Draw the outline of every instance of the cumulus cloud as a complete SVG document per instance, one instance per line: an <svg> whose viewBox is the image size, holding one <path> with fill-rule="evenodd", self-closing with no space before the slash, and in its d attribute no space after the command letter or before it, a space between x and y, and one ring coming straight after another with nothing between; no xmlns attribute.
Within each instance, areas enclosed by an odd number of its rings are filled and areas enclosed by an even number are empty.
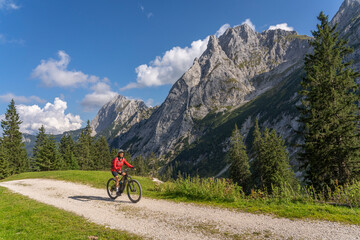
<svg viewBox="0 0 360 240"><path fill-rule="evenodd" d="M219 36L223 35L224 32L229 28L230 28L230 25L226 23L227 24L222 25L216 33L216 35L215 33L216 37L221 37Z"/></svg>
<svg viewBox="0 0 360 240"><path fill-rule="evenodd" d="M16 104L17 103L29 103L34 102L41 103L45 103L45 100L42 99L36 96L24 97L26 96L17 96L11 93L7 93L9 94L0 95L0 101L6 102L10 102L13 98Z"/></svg>
<svg viewBox="0 0 360 240"><path fill-rule="evenodd" d="M286 23L280 23L282 24L278 24L274 26L275 25L271 25L268 30L282 29L283 30L288 31L292 31L295 29L292 27L288 26L288 24Z"/></svg>
<svg viewBox="0 0 360 240"><path fill-rule="evenodd" d="M172 48L171 50L166 51L162 57L158 56L152 61L148 65L146 64L141 65L136 68L137 78L137 82L130 83L126 86L120 89L123 90L134 88L143 87L158 86L168 84L172 84L192 65L194 58L198 57L205 51L209 37L208 37L203 40L198 40L192 42L190 47L181 48L177 46Z"/></svg>
<svg viewBox="0 0 360 240"><path fill-rule="evenodd" d="M41 60L41 63L33 70L32 74L32 78L39 78L43 82L45 86L51 87L55 86L66 87L74 87L83 86L87 83L95 83L100 79L96 76L84 74L82 71L68 70L67 68L70 61L70 56L64 51L58 51L59 60L50 59L46 60Z"/></svg>
<svg viewBox="0 0 360 240"><path fill-rule="evenodd" d="M119 94L111 90L110 86L108 83L107 79L106 79L101 82L99 82L90 88L94 91L91 93L86 95L80 104L84 107L84 111L92 111L92 110L100 108L106 103Z"/></svg>
<svg viewBox="0 0 360 240"><path fill-rule="evenodd" d="M241 25L246 24L251 28L252 28L254 32L255 30L255 26L251 21L249 18L247 19L243 22L242 21Z"/></svg>
<svg viewBox="0 0 360 240"><path fill-rule="evenodd" d="M54 103L48 103L42 108L37 105L23 105L21 104L16 106L19 114L20 118L23 122L20 126L20 131L24 133L35 134L37 133L39 128L44 125L47 133L55 134L59 134L65 131L74 130L81 128L82 121L79 115L74 115L70 113L66 114L64 113L67 108L67 102L64 101L58 98L55 98Z"/></svg>
<svg viewBox="0 0 360 240"><path fill-rule="evenodd" d="M139 66L135 69L137 76L136 82L132 82L124 87L120 88L120 91L135 88L159 86L169 84L173 84L177 80L192 66L193 62L196 57L200 57L202 53L206 50L209 38L209 36L202 40L193 41L190 47L186 47L182 48L177 46L165 52L163 56L158 56L152 61L148 64L144 64ZM219 28L215 34L218 37L222 35L230 26L229 24L224 24ZM248 24L255 31L255 25L249 20L251 19L246 19L243 23Z"/></svg>
<svg viewBox="0 0 360 240"><path fill-rule="evenodd" d="M15 4L16 3L12 0L0 0L0 9L12 10L16 10L20 8L19 5Z"/></svg>

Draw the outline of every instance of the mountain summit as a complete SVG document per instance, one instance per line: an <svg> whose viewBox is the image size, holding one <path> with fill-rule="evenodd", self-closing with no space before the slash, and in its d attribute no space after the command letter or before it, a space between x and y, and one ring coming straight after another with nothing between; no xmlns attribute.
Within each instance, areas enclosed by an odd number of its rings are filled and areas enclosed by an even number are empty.
<svg viewBox="0 0 360 240"><path fill-rule="evenodd" d="M227 29L223 35L218 38L210 35L207 48L199 59L195 59L193 64L190 68L173 86L164 102L148 119L117 138L113 145L125 147L135 155L141 154L146 155L153 152L158 156L172 158L177 155L185 145L189 145L205 134L206 130L194 128L196 124L211 114L230 111L255 98L281 81L298 68L302 66L304 55L309 49L308 41L309 37L298 35L295 31L273 30L268 30L261 33L255 32L249 25L244 24L236 27Z"/></svg>

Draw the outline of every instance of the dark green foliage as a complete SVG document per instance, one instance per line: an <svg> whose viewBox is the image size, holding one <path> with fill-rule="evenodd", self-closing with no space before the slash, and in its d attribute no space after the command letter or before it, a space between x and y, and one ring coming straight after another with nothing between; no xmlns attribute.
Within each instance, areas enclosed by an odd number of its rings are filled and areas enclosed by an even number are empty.
<svg viewBox="0 0 360 240"><path fill-rule="evenodd" d="M5 119L1 121L1 126L3 129L3 143L6 155L10 166L10 170L11 174L16 173L20 173L29 170L29 164L25 147L25 145L22 141L22 135L20 131L20 124L22 123L16 110L15 103L12 99L5 114Z"/></svg>
<svg viewBox="0 0 360 240"><path fill-rule="evenodd" d="M270 131L266 127L261 137L260 129L259 131L258 121L256 121L254 133L253 154L254 158L253 163L253 182L255 188L259 188L271 193L273 188L279 187L280 188L287 183L292 185L295 181L293 172L289 164L289 156L283 139L274 130Z"/></svg>
<svg viewBox="0 0 360 240"><path fill-rule="evenodd" d="M137 175L144 176L148 175L149 171L148 165L146 163L146 159L140 155L136 157L135 156L133 164L136 168L137 169L136 172Z"/></svg>
<svg viewBox="0 0 360 240"><path fill-rule="evenodd" d="M109 147L107 142L104 136L102 136L96 140L93 149L94 147L94 153L92 157L93 157L94 167L95 170L109 170L111 166L111 156L109 151Z"/></svg>
<svg viewBox="0 0 360 240"><path fill-rule="evenodd" d="M335 31L337 26L331 27L328 21L328 17L321 12L318 18L321 22L317 26L317 30L312 32L314 39L310 44L314 47L314 52L306 56L305 61L306 76L301 83L302 89L299 93L303 96L302 105L299 109L301 116L300 120L303 124L304 129L301 133L305 142L301 145L302 151L299 159L302 163L305 173L305 178L308 184L313 185L316 189L320 190L327 186L333 186L337 182L341 185L348 183L360 177L360 144L358 123L360 119L359 114L359 110L356 104L359 100L359 96L355 94L358 87L355 80L360 74L349 67L353 63L344 61L345 57L353 51L347 46L347 42L338 37L339 33Z"/></svg>
<svg viewBox="0 0 360 240"><path fill-rule="evenodd" d="M244 144L244 139L235 123L235 127L232 133L230 140L230 149L228 154L230 166L229 170L231 179L240 186L246 191L249 189L250 185L249 183L250 179L249 160L246 151L246 147Z"/></svg>
<svg viewBox="0 0 360 240"><path fill-rule="evenodd" d="M94 165L92 156L93 152L92 147L93 149L93 138L91 135L92 129L91 131L90 123L88 120L86 128L82 131L78 140L76 148L76 155L80 169L84 170L88 170L93 169Z"/></svg>
<svg viewBox="0 0 360 240"><path fill-rule="evenodd" d="M3 146L2 141L0 138L0 179L6 178L10 173L9 165L6 152L5 151L4 144Z"/></svg>
<svg viewBox="0 0 360 240"><path fill-rule="evenodd" d="M68 169L74 170L79 169L79 168L75 154L75 144L71 136L72 135L64 135L61 139L60 141L59 150L61 157L63 160L67 170Z"/></svg>
<svg viewBox="0 0 360 240"><path fill-rule="evenodd" d="M42 171L57 170L61 170L67 168L59 152L53 135L46 135L44 125L39 130L33 152L34 152L34 161L35 165L32 169Z"/></svg>

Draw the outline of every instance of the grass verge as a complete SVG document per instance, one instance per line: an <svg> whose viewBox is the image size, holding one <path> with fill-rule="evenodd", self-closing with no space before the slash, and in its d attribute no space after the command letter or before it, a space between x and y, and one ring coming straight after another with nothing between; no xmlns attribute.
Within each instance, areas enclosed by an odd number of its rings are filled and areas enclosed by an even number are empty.
<svg viewBox="0 0 360 240"><path fill-rule="evenodd" d="M104 226L98 225L87 221L83 218L74 214L56 208L45 204L39 203L22 195L13 193L9 190L3 187L0 187L0 230L0 239L122 239L141 239L140 237L121 231L109 229Z"/></svg>
<svg viewBox="0 0 360 240"><path fill-rule="evenodd" d="M226 208L253 213L271 214L280 217L284 217L292 219L306 219L332 221L360 225L360 208L351 208L343 206L333 206L325 203L309 202L298 200L291 201L279 199L264 199L260 197L255 199L231 198L225 200L219 197L208 199L199 197L199 195L185 194L178 192L165 191L163 187L159 187L148 177L134 177L141 183L144 196L159 199L165 199L180 202L194 203L204 205ZM18 174L1 181L6 181L30 178L45 178L63 180L87 184L94 187L105 189L107 180L112 176L110 172L106 171L86 171L73 170L69 171L34 172ZM172 183L164 183L172 185Z"/></svg>

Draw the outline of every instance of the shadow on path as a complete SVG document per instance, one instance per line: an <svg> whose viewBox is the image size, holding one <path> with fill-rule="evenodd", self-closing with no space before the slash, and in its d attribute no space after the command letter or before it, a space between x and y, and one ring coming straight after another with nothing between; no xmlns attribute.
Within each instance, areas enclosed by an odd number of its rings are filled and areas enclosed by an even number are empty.
<svg viewBox="0 0 360 240"><path fill-rule="evenodd" d="M121 201L116 201L116 199L111 199L107 197L108 198L96 196L69 196L69 198L79 201L85 202L90 201L100 201L113 202L128 203L132 203L131 201L127 201L119 200Z"/></svg>

